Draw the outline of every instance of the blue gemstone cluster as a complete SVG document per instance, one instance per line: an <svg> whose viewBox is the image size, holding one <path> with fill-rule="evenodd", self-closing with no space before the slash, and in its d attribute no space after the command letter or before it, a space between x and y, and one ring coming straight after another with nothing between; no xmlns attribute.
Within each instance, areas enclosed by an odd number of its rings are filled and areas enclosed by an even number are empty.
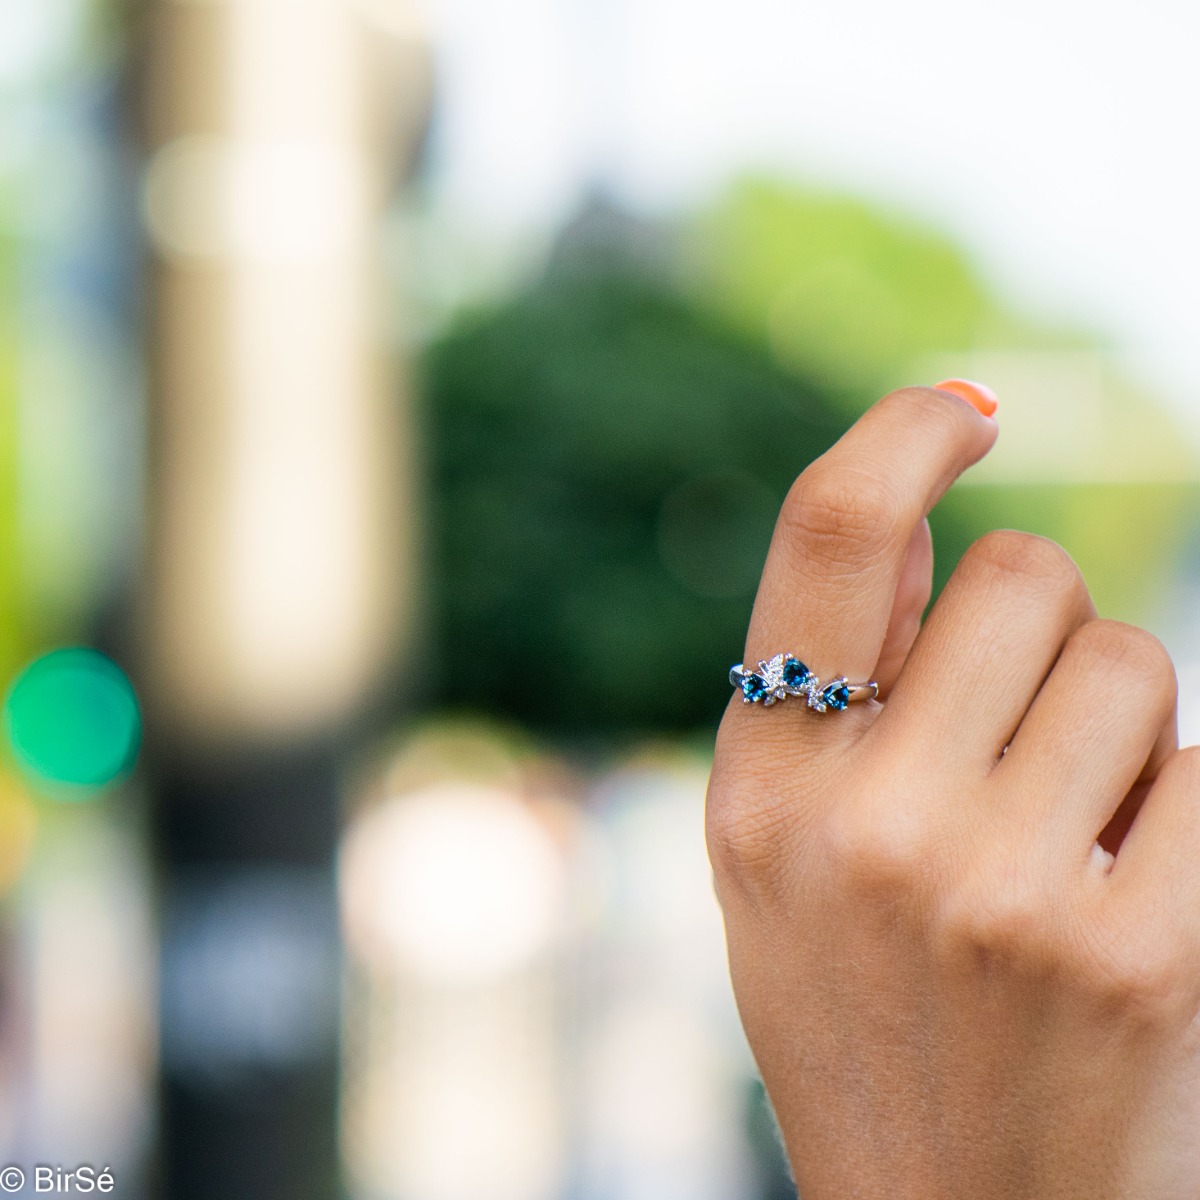
<svg viewBox="0 0 1200 1200"><path fill-rule="evenodd" d="M758 703L769 706L789 696L803 697L810 708L820 712L844 710L849 705L850 692L847 680L842 678L822 686L818 678L803 661L791 654L779 654L768 660L760 661L754 671L747 671L739 664L730 671L730 682L740 689L745 703Z"/></svg>

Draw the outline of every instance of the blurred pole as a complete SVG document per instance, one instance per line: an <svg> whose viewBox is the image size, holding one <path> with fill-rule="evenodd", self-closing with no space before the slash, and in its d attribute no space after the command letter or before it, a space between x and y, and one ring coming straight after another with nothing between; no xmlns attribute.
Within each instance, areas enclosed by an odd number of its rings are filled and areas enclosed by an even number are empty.
<svg viewBox="0 0 1200 1200"><path fill-rule="evenodd" d="M404 636L411 589L408 442L400 365L385 347L378 229L390 182L407 170L423 130L429 89L428 49L406 0L149 0L143 122L147 132L145 211L149 237L150 461L147 571L140 625L152 779L157 791L163 884L161 1194L172 1199L333 1197L339 1191L335 1133L338 958L331 869L338 821L337 770L355 723L388 681Z"/></svg>

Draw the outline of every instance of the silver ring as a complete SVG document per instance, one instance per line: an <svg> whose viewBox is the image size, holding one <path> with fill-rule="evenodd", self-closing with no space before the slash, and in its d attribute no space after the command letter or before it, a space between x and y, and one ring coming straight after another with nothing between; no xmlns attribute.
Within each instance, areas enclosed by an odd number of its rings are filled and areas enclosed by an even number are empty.
<svg viewBox="0 0 1200 1200"><path fill-rule="evenodd" d="M790 696L805 698L809 708L819 712L844 710L849 704L877 698L879 688L877 682L851 683L843 676L822 685L817 676L797 657L789 653L780 653L767 660L760 660L755 670L746 670L742 663L732 667L729 674L730 684L741 691L745 703L758 703L769 706Z"/></svg>

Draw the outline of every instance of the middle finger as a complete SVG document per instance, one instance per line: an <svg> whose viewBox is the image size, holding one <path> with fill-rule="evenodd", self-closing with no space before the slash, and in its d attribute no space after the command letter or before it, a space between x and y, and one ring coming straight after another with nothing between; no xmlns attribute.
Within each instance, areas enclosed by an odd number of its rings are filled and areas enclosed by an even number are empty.
<svg viewBox="0 0 1200 1200"><path fill-rule="evenodd" d="M922 629L875 728L882 737L888 730L903 729L905 737L943 758L951 755L986 772L994 766L1054 664L1068 636L1097 615L1079 571L1065 551L1045 538L1009 531L995 531L976 542L960 562Z"/></svg>

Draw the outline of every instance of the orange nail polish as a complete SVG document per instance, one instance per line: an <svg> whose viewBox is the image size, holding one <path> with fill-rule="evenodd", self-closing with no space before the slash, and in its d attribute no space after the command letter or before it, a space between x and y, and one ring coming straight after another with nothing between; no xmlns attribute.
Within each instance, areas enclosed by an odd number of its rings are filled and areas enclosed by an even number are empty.
<svg viewBox="0 0 1200 1200"><path fill-rule="evenodd" d="M994 392L984 384L968 380L953 378L934 384L936 389L949 392L968 402L985 417L991 417L997 410L998 400Z"/></svg>

